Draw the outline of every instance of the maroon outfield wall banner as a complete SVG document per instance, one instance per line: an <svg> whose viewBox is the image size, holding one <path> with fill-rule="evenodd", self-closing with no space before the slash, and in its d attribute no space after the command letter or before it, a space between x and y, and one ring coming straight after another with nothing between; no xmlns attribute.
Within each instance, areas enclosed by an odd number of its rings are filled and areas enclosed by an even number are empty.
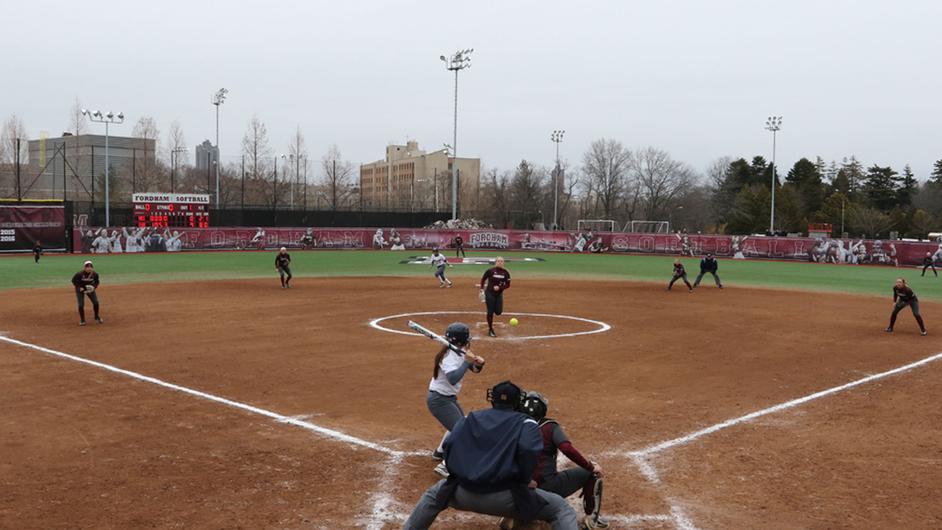
<svg viewBox="0 0 942 530"><path fill-rule="evenodd" d="M66 251L66 237L65 208L61 206L25 204L0 204L0 252L20 252L32 250L38 240L45 250Z"/></svg>
<svg viewBox="0 0 942 530"><path fill-rule="evenodd" d="M561 251L592 253L637 253L697 256L710 252L722 257L741 259L774 259L853 264L919 265L928 251L938 262L942 262L942 245L935 243L877 240L801 238L780 238L748 236L668 234L547 232L512 230L455 230L332 228L244 228L231 227L209 228L149 229L133 228L76 228L73 240L74 252L108 253L127 252L168 252L194 250L272 250L283 246L289 249L354 249L423 250L435 247L451 249L456 236L462 236L468 249Z"/></svg>

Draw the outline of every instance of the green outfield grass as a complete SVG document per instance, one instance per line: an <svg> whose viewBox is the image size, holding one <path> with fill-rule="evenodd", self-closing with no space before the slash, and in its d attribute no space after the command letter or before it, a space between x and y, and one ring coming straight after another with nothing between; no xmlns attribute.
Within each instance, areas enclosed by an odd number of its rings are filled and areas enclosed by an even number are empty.
<svg viewBox="0 0 942 530"><path fill-rule="evenodd" d="M164 281L211 280L271 277L275 282L274 252L246 252L104 255L45 255L37 266L31 256L0 256L0 289L67 286L73 273L79 270L84 259L93 259L104 284ZM721 260L719 272L725 285L781 288L795 290L826 291L889 296L894 278L905 277L921 298L942 300L942 279L918 276L921 269L866 266L825 265L795 262ZM563 277L573 279L619 279L665 283L670 279L673 256L585 255L553 253L511 252L508 257L538 257L546 260L538 263L509 263L509 268L517 281L531 277ZM430 282L435 282L428 266L400 264L409 256L421 254L417 252L363 251L294 251L292 267L295 276L428 276ZM484 266L459 265L447 270L451 278L478 279ZM698 259L689 258L684 260L692 281L698 271ZM497 251L473 253L468 255L495 256ZM712 286L712 276L704 279L707 287Z"/></svg>

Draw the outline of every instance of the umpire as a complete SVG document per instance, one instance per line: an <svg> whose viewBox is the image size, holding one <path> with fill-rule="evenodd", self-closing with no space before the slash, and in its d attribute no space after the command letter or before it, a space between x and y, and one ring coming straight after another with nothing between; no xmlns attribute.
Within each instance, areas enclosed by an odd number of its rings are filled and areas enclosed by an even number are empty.
<svg viewBox="0 0 942 530"><path fill-rule="evenodd" d="M718 262L712 253L708 253L700 260L700 271L694 282L694 287L697 287L705 274L709 273L713 275L716 284L721 290L723 287L717 272L718 268Z"/></svg>
<svg viewBox="0 0 942 530"><path fill-rule="evenodd" d="M425 491L404 526L405 530L423 530L429 528L439 514L449 506L459 510L528 521L536 520L549 522L554 530L578 530L577 515L570 505L559 495L530 487L530 481L543 447L543 440L536 422L519 411L523 393L518 386L508 380L494 386L490 393L491 409L472 412L457 423L444 444L445 462L450 473L449 478L438 482Z"/></svg>

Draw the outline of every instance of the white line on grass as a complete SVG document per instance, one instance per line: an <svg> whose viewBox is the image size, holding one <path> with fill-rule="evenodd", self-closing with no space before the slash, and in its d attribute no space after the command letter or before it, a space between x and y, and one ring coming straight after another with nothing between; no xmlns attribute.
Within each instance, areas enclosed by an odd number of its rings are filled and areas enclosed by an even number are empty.
<svg viewBox="0 0 942 530"><path fill-rule="evenodd" d="M778 412L867 383L908 371L935 361L942 359L942 352L912 363L866 377L838 386L795 399L716 424L706 428L635 451L628 452L622 454L631 458L642 458L674 447L686 444L709 434L770 414Z"/></svg>
<svg viewBox="0 0 942 530"><path fill-rule="evenodd" d="M354 446L366 448L398 458L405 456L415 456L423 453L398 451L342 432L324 427L299 419L287 416L268 410L171 383L135 372L92 360L25 342L0 335L0 341L42 352L54 356L81 363L190 395L202 399L270 418L279 422L289 424L315 433L328 438Z"/></svg>

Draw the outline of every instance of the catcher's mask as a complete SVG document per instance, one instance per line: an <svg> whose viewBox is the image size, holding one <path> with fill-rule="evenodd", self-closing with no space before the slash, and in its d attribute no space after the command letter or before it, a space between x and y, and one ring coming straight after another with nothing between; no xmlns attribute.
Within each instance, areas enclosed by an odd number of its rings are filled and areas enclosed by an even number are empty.
<svg viewBox="0 0 942 530"><path fill-rule="evenodd" d="M445 337L451 343L455 345L463 345L470 342L470 328L465 324L460 322L456 322L451 324L446 328Z"/></svg>
<svg viewBox="0 0 942 530"><path fill-rule="evenodd" d="M494 408L503 409L512 409L516 411L520 411L522 407L526 394L520 387L508 380L499 383L487 391L487 400L491 403Z"/></svg>
<svg viewBox="0 0 942 530"><path fill-rule="evenodd" d="M538 421L543 420L546 416L548 412L548 400L540 392L526 392L525 397L522 401L522 408L521 412L523 412L532 418Z"/></svg>

